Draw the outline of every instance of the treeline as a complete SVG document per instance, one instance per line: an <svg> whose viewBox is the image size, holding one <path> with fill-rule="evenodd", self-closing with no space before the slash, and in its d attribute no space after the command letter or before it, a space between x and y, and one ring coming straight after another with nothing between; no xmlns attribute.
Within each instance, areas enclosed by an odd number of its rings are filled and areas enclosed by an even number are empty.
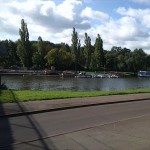
<svg viewBox="0 0 150 150"><path fill-rule="evenodd" d="M91 39L89 35L85 32L84 44L82 47L78 35L74 27L71 37L71 46L65 43L55 44L48 41L43 41L41 36L38 37L37 41L29 41L29 34L28 30L27 25L23 19L21 21L21 27L19 30L20 39L14 42L9 40L0 41L0 68L10 68L13 66L17 66L21 67L25 69L50 69L50 66L54 66L58 70L85 70L96 71L100 70L127 71L136 72L140 70L150 70L150 55L146 54L142 49L136 49L132 52L130 49L113 46L111 50L103 50L103 41L99 34L97 36L94 45L91 44Z"/></svg>

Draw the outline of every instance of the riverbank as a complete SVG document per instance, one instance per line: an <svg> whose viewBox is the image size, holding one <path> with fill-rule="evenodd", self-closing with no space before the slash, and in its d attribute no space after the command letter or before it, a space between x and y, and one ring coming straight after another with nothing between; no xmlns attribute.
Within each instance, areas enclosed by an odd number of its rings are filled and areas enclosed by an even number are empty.
<svg viewBox="0 0 150 150"><path fill-rule="evenodd" d="M68 71L70 70L60 71L44 70L19 70L3 69L5 70L0 70L0 75L19 75L23 76L25 75L42 76L50 76L54 77L52 76L68 77L74 77L78 75L80 75L75 71ZM105 71L90 72L80 71L80 73L83 73L85 75L89 75L92 77L90 78L95 77L99 77L96 75L105 75L105 74L110 76L113 75L120 77L134 77L138 75L132 72L125 72L111 71L103 72Z"/></svg>
<svg viewBox="0 0 150 150"><path fill-rule="evenodd" d="M46 100L60 99L75 98L92 97L104 96L113 95L122 95L129 94L146 93L150 93L150 89L137 89L135 90L129 90L111 91L105 91L87 92L81 92L63 91L51 91L27 90L0 90L0 103L10 103L21 102L34 101L41 100L39 101Z"/></svg>

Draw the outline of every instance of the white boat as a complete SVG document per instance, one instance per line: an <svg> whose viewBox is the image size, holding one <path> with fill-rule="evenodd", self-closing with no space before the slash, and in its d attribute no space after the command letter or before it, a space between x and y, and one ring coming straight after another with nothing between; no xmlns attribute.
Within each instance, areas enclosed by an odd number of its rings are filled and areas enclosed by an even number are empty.
<svg viewBox="0 0 150 150"><path fill-rule="evenodd" d="M119 76L114 74L97 74L97 75L93 77L97 78L119 78Z"/></svg>
<svg viewBox="0 0 150 150"><path fill-rule="evenodd" d="M150 71L139 71L138 73L138 77L150 77Z"/></svg>
<svg viewBox="0 0 150 150"><path fill-rule="evenodd" d="M109 77L112 78L119 78L119 76L114 74L113 74Z"/></svg>
<svg viewBox="0 0 150 150"><path fill-rule="evenodd" d="M79 73L79 74L74 77L76 78L92 78L92 75L83 73Z"/></svg>

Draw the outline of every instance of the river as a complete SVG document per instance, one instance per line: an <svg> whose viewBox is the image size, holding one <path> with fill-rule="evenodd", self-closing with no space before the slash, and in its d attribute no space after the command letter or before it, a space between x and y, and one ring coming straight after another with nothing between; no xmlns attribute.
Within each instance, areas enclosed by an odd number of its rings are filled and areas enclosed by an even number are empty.
<svg viewBox="0 0 150 150"><path fill-rule="evenodd" d="M59 77L41 76L31 76L28 75L24 76L2 76L2 83L4 82L6 86L10 89L21 90L56 90L75 91L103 91L118 90L135 89L146 88L150 88L150 78L140 78L136 77L132 78L88 78L63 78L63 79Z"/></svg>

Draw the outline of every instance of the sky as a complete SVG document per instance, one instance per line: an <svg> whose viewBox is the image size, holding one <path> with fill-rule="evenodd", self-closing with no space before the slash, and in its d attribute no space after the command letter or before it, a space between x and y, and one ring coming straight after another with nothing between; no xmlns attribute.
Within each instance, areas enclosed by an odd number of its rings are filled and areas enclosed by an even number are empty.
<svg viewBox="0 0 150 150"><path fill-rule="evenodd" d="M71 36L74 26L78 34L78 37L81 41L82 47L84 44L84 36L86 32L91 39L92 44L94 44L98 33L103 40L103 48L106 50L110 50L114 46L125 48L125 47L133 50L137 48L142 48L146 53L150 54L150 0L0 0L0 40L11 39L9 40L15 41L20 38L19 33L19 29L21 26L21 19L24 19L27 24L30 40L37 40L40 35L43 40L49 41L55 43L59 43L63 42L71 45Z"/></svg>

